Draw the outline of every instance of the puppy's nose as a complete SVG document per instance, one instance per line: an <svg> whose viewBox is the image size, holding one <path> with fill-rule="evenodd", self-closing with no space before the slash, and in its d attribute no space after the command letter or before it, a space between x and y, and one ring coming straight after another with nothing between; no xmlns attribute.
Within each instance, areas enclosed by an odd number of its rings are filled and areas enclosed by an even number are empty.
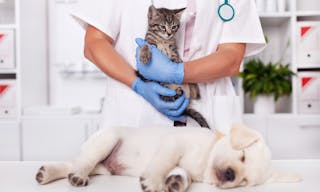
<svg viewBox="0 0 320 192"><path fill-rule="evenodd" d="M225 172L224 176L226 181L233 181L235 178L235 173L233 169L229 168L227 168L227 170Z"/></svg>

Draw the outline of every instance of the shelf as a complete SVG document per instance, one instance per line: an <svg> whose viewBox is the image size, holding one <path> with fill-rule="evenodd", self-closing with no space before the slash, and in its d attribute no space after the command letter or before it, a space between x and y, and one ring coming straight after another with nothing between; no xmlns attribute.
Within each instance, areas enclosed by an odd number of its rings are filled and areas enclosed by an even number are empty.
<svg viewBox="0 0 320 192"><path fill-rule="evenodd" d="M278 26L284 23L289 21L292 15L290 12L286 12L282 13L260 13L259 15L262 25L267 25Z"/></svg>
<svg viewBox="0 0 320 192"><path fill-rule="evenodd" d="M298 72L311 72L316 71L320 72L320 66L316 67L317 66L298 66L297 69Z"/></svg>
<svg viewBox="0 0 320 192"><path fill-rule="evenodd" d="M291 12L287 12L279 13L281 12L269 13L265 12L263 13L259 13L259 17L262 18L287 18L291 17L292 13L291 15Z"/></svg>
<svg viewBox="0 0 320 192"><path fill-rule="evenodd" d="M99 71L75 71L69 70L71 71L65 70L61 71L60 70L60 74L65 78L83 79L85 78L98 79L106 79L106 78L105 74Z"/></svg>
<svg viewBox="0 0 320 192"><path fill-rule="evenodd" d="M298 117L305 118L318 118L320 114L299 114L301 113L296 114L292 113L280 113L270 114L262 115L250 113L246 113L242 116L246 119L252 119L261 117L276 118L294 118Z"/></svg>
<svg viewBox="0 0 320 192"><path fill-rule="evenodd" d="M301 17L307 17L320 16L320 11L298 11L296 14L296 16Z"/></svg>
<svg viewBox="0 0 320 192"><path fill-rule="evenodd" d="M0 67L0 74L6 74L17 73L17 70L15 69L1 69Z"/></svg>
<svg viewBox="0 0 320 192"><path fill-rule="evenodd" d="M16 27L16 25L14 24L0 24L0 29L15 29Z"/></svg>
<svg viewBox="0 0 320 192"><path fill-rule="evenodd" d="M15 73L0 73L0 80L8 79L12 80L16 80L17 78L16 79L17 74Z"/></svg>

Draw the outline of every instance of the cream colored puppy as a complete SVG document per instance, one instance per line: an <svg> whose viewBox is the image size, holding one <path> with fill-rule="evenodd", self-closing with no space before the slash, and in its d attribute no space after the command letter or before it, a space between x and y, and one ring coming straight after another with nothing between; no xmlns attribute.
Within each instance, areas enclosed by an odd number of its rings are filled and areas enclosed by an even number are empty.
<svg viewBox="0 0 320 192"><path fill-rule="evenodd" d="M269 181L295 182L301 179L298 177L282 177L273 173L271 167L271 155L269 150L260 134L241 125L234 125L229 135L225 136L207 129L186 127L131 129L120 127L99 131L88 140L83 146L79 157L74 160L75 161L43 165L39 170L36 176L36 180L41 184L45 184L55 180L68 177L70 183L75 186L87 186L90 175L103 174L111 174L140 177L142 190L146 192L174 191L186 191L191 183L191 180L195 182L202 182L214 185L221 188L231 188L241 186L250 186L262 184Z"/></svg>

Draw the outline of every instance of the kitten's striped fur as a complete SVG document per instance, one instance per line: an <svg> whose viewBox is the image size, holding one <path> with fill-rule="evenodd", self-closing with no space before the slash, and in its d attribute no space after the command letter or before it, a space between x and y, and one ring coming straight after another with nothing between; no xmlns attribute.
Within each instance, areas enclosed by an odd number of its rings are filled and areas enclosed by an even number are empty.
<svg viewBox="0 0 320 192"><path fill-rule="evenodd" d="M178 53L178 48L176 42L175 35L178 30L180 26L180 18L182 13L185 8L172 10L161 8L157 9L152 4L149 8L148 17L148 29L146 34L145 39L149 44L154 45L164 53L168 58L174 62L178 63L182 62L182 61ZM180 85L170 84L161 84L172 89L176 91L177 95L173 97L168 97L162 96L161 98L166 101L173 101L180 97L184 93L191 100L196 99L200 99L200 93L198 85L193 83L184 84ZM189 107L185 110L184 114L192 118L199 123L200 126L210 128L204 117L198 112ZM147 64L150 60L152 56L148 45L146 45L141 47L140 52L140 59L142 63ZM184 126L187 125L183 122L174 122L174 126ZM146 81L147 80L138 73L141 78Z"/></svg>

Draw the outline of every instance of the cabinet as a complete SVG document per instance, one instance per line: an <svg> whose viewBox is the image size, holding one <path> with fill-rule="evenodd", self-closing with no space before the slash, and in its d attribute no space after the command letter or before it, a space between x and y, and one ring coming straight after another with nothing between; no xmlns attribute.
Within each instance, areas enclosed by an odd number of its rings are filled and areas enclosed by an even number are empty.
<svg viewBox="0 0 320 192"><path fill-rule="evenodd" d="M316 0L287 0L286 10L282 12L274 12L260 11L259 15L264 33L268 40L267 48L260 54L256 56L266 62L270 61L275 62L281 61L282 64L290 64L290 68L298 75L292 78L292 94L288 97L284 97L278 100L276 104L276 114L268 115L257 115L253 114L253 101L245 95L240 85L238 91L243 98L244 118L244 122L250 127L259 131L263 135L271 150L274 159L297 159L320 158L320 114L314 111L308 114L301 113L301 104L301 76L305 73L312 73L312 76L320 76L320 62L312 67L304 67L307 65L301 62L298 57L299 53L299 46L298 42L301 34L301 28L299 28L299 22L304 21L316 22L320 21L320 1ZM320 100L320 95L313 95L313 106L317 106Z"/></svg>
<svg viewBox="0 0 320 192"><path fill-rule="evenodd" d="M244 121L249 127L254 129L261 133L264 137L272 153L273 159L320 159L320 119L318 115L298 115L284 114L282 115L270 115L266 116L250 115L245 115Z"/></svg>
<svg viewBox="0 0 320 192"><path fill-rule="evenodd" d="M26 161L53 161L70 160L79 154L81 146L89 136L99 128L95 117L74 116L62 117L51 117L47 116L41 117L24 117L22 120L22 159Z"/></svg>
<svg viewBox="0 0 320 192"><path fill-rule="evenodd" d="M270 147L274 157L278 159L311 159L320 158L320 117L304 116L298 116L294 118L291 116L275 116L269 118L268 129L267 135Z"/></svg>
<svg viewBox="0 0 320 192"><path fill-rule="evenodd" d="M20 130L19 125L18 123L8 122L1 122L0 125L0 160L3 161L16 161L20 160Z"/></svg>
<svg viewBox="0 0 320 192"><path fill-rule="evenodd" d="M50 79L49 80L49 95L50 99L49 104L67 107L80 106L85 111L99 111L105 94L106 76L96 66L86 59L83 54L84 44L84 38L85 32L75 20L70 15L71 10L75 8L80 1L81 0L53 0L48 2L48 28L49 64L48 66Z"/></svg>
<svg viewBox="0 0 320 192"><path fill-rule="evenodd" d="M19 0L7 0L0 2L0 119L11 120L15 120L19 119L20 115L20 83L20 76L19 71L20 67L19 62L19 38L20 34L19 23Z"/></svg>
<svg viewBox="0 0 320 192"><path fill-rule="evenodd" d="M301 79L300 77L303 72L310 72L319 76L320 72L320 62L312 67L302 67L307 65L301 62L298 57L299 53L299 38L301 34L300 22L310 21L311 22L320 21L320 1L316 0L286 0L287 3L284 11L269 11L268 13L266 6L264 9L259 7L261 9L259 14L263 30L268 42L266 49L262 53L255 57L262 59L265 63L270 62L280 62L283 64L289 64L291 69L298 75L292 78L292 96L280 98L276 104L276 113L295 114L305 114L299 108L299 103L301 103L299 96L301 91ZM244 113L249 114L253 112L253 100L244 95L243 91L239 85L239 92L243 99ZM320 96L318 92L316 103L312 103L315 106L320 106L317 103L320 103ZM267 0L264 1L266 4ZM312 96L316 94L315 92Z"/></svg>

